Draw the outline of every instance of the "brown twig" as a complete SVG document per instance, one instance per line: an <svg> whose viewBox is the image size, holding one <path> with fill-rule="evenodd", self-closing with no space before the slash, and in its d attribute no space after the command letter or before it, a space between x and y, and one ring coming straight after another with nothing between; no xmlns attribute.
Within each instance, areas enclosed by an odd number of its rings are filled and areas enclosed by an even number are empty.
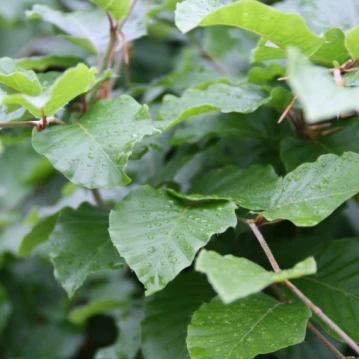
<svg viewBox="0 0 359 359"><path fill-rule="evenodd" d="M307 325L308 329L320 340L324 343L331 352L339 359L347 359L347 357L346 357L337 350L335 346L331 343L316 329L314 325L313 326L309 320L307 323Z"/></svg>
<svg viewBox="0 0 359 359"><path fill-rule="evenodd" d="M287 280L286 279L283 283L316 314L322 321L328 325L330 329L340 336L358 355L359 353L359 347L357 343L348 335L335 323L318 307L297 288L294 284ZM264 251L275 273L281 270L275 258L263 236L259 230L254 222L248 222L248 224Z"/></svg>
<svg viewBox="0 0 359 359"><path fill-rule="evenodd" d="M96 203L99 207L104 207L104 202L98 189L92 189L91 191Z"/></svg>
<svg viewBox="0 0 359 359"><path fill-rule="evenodd" d="M281 116L278 121L278 123L281 123L283 120L288 114L296 102L298 97L296 96L294 96L294 97Z"/></svg>
<svg viewBox="0 0 359 359"><path fill-rule="evenodd" d="M46 119L46 124L44 127L44 119L38 120L29 121L11 122L0 123L0 128L13 128L30 127L34 127L40 132L46 128L49 124L55 124L62 125L65 123L60 120L54 117L51 117Z"/></svg>
<svg viewBox="0 0 359 359"><path fill-rule="evenodd" d="M280 268L275 258L263 236L254 222L249 222L248 224L251 229L255 235L260 244L264 251L274 271L275 272L279 272Z"/></svg>

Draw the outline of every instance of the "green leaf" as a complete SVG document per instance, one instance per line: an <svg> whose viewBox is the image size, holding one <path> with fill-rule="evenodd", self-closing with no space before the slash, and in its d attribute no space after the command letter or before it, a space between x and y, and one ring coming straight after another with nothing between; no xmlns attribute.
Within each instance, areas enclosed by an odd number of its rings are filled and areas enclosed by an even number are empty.
<svg viewBox="0 0 359 359"><path fill-rule="evenodd" d="M83 59L79 57L71 56L45 55L47 56L35 56L16 59L16 64L23 69L28 70L32 70L40 72L52 67L61 68L67 68L75 66L79 63L83 61Z"/></svg>
<svg viewBox="0 0 359 359"><path fill-rule="evenodd" d="M232 200L242 207L258 210L266 208L267 204L276 188L278 177L274 170L271 166L265 167L254 165L246 169L241 169L234 166L229 166L222 169L214 170L209 172L203 177L198 179L191 191L194 193L203 193L206 197L222 199L228 199Z"/></svg>
<svg viewBox="0 0 359 359"><path fill-rule="evenodd" d="M269 66L265 67L253 67L249 70L248 77L248 82L259 85L263 85L267 83L267 82L276 78L277 77L283 77L285 74L285 68L280 64L274 62L269 64Z"/></svg>
<svg viewBox="0 0 359 359"><path fill-rule="evenodd" d="M130 7L130 0L91 0L92 2L101 7L105 10L109 12L113 15L115 19L119 20L124 17L128 15Z"/></svg>
<svg viewBox="0 0 359 359"><path fill-rule="evenodd" d="M316 273L316 265L315 260L311 257L295 265L292 269L282 270L276 273L267 271L260 266L252 262L245 258L241 258L230 255L223 256L213 251L202 250L196 261L196 270L206 274L210 282L223 302L227 304L232 302L238 299L243 298L256 293L262 290L270 284L281 282L285 280L292 279L307 275Z"/></svg>
<svg viewBox="0 0 359 359"><path fill-rule="evenodd" d="M50 247L50 257L55 269L55 276L67 292L71 298L75 292L83 283L89 274L116 266L122 261L111 242L107 231L108 225L108 211L94 207L88 204L83 204L76 210L67 208L60 212L53 232L50 237L49 243Z"/></svg>
<svg viewBox="0 0 359 359"><path fill-rule="evenodd" d="M326 42L309 58L316 63L324 65L329 67L333 67L333 62L335 61L341 64L345 62L350 56L348 51L345 45L345 41L346 37L342 30L338 28L334 28L327 31L324 35Z"/></svg>
<svg viewBox="0 0 359 359"><path fill-rule="evenodd" d="M55 226L57 218L57 214L44 218L37 223L28 234L26 234L21 243L18 254L21 256L29 256L36 247L42 243L46 242L49 238Z"/></svg>
<svg viewBox="0 0 359 359"><path fill-rule="evenodd" d="M54 166L72 182L88 188L112 188L116 186L125 185L130 182L130 178L125 174L124 170L136 142L141 141L144 136L161 132L153 124L146 106L141 106L129 96L124 95L115 99L102 100L95 103L87 113L78 122L71 125L49 127L46 131L40 132L34 131L32 143L36 151L46 156Z"/></svg>
<svg viewBox="0 0 359 359"><path fill-rule="evenodd" d="M359 155L351 152L345 152L341 157L330 154L321 156L313 163L304 163L284 177L278 178L271 167L264 168L259 166L252 166L246 170L233 167L229 167L211 172L192 189L192 193L201 193L206 196L194 194L187 196L193 199L210 198L225 199L233 201L243 207L258 211L262 209L260 213L269 221L280 219L288 219L298 226L314 226L327 217L344 202L359 192L359 184L356 179L359 174Z"/></svg>
<svg viewBox="0 0 359 359"><path fill-rule="evenodd" d="M305 336L307 321L311 315L310 311L305 305L298 301L290 304L280 303L273 298L262 293L259 293L240 300L228 305L223 304L219 299L215 298L210 303L202 305L200 309L194 313L188 329L187 345L189 350L191 359L217 359L221 358L232 359L251 359L260 354L270 353L282 348L302 342Z"/></svg>
<svg viewBox="0 0 359 359"><path fill-rule="evenodd" d="M177 124L188 118L202 114L216 111L220 111L224 113L235 112L245 113L254 112L260 106L266 103L270 100L269 94L256 85L246 84L236 86L221 83L210 85L206 90L191 89L186 90L180 98L170 95L165 96L163 105L158 115L160 120L165 121L169 128Z"/></svg>
<svg viewBox="0 0 359 359"><path fill-rule="evenodd" d="M42 92L42 87L35 73L32 71L23 70L23 69L17 66L16 61L8 57L4 57L0 59L0 83L5 85L25 94L33 96L40 95Z"/></svg>
<svg viewBox="0 0 359 359"><path fill-rule="evenodd" d="M359 58L359 47L358 43L359 35L359 26L357 26L352 29L346 33L345 43L346 47L348 50L352 59L356 59Z"/></svg>
<svg viewBox="0 0 359 359"><path fill-rule="evenodd" d="M3 103L8 105L15 104L23 106L37 118L42 118L44 113L47 117L53 115L70 101L79 95L88 91L90 87L95 81L95 75L97 71L95 68L88 68L85 64L80 64L75 67L69 69L56 79L54 83L46 89L43 93L38 96L31 96L24 94L14 94L5 96L2 100Z"/></svg>
<svg viewBox="0 0 359 359"><path fill-rule="evenodd" d="M221 233L231 226L235 226L237 220L234 212L235 206L232 202L211 201L204 203L195 202L187 203L173 196L164 190L156 190L148 186L143 186L134 190L120 202L116 206L110 215L110 226L109 231L113 242L121 255L147 289L146 294L150 295L162 289L185 268L190 266L198 249L206 245L212 234Z"/></svg>
<svg viewBox="0 0 359 359"><path fill-rule="evenodd" d="M308 0L304 1L300 0L286 0L273 5L278 9L290 13L294 12L300 14L305 20L310 28L317 33L322 32L334 27L338 27L344 30L348 30L356 24L355 18L359 15L359 5L356 1L346 3L343 7L343 4L335 0Z"/></svg>
<svg viewBox="0 0 359 359"><path fill-rule="evenodd" d="M145 314L145 318L141 325L142 329L142 350L146 359L166 359L170 358L183 359L189 358L188 351L186 345L186 332L191 316L195 310L197 310L203 302L211 299L215 294L208 283L203 277L196 273L191 272L181 274L162 291L146 299Z"/></svg>
<svg viewBox="0 0 359 359"><path fill-rule="evenodd" d="M54 25L67 34L61 36L66 39L96 55L105 53L110 37L108 19L103 10L99 9L88 11L75 11L68 13L57 11L45 5L34 5L31 11L26 12L28 18L36 20L44 20ZM145 24L144 19L145 13L144 9L145 5L138 2L125 24L122 30L128 43L146 34ZM115 0L116 3L125 1ZM119 47L122 48L122 40ZM103 0L97 0L103 2Z"/></svg>
<svg viewBox="0 0 359 359"><path fill-rule="evenodd" d="M10 316L12 309L10 302L8 300L7 295L4 288L0 285L0 334L2 334L2 330L3 331Z"/></svg>
<svg viewBox="0 0 359 359"><path fill-rule="evenodd" d="M116 300L110 299L103 299L105 300L100 300L88 303L88 305L76 308L71 312L69 316L69 320L73 323L77 325L84 324L88 318L95 315L104 313L108 312L125 307L127 305L122 302Z"/></svg>
<svg viewBox="0 0 359 359"><path fill-rule="evenodd" d="M357 329L357 325L359 318L359 290L357 285L359 278L359 243L358 238L353 238L334 241L330 242L327 246L318 251L315 256L318 266L318 271L316 275L311 277L305 278L295 281L296 285L343 330L356 341L359 341L359 334ZM321 323L324 327L328 330L325 324ZM334 333L329 331L332 335Z"/></svg>
<svg viewBox="0 0 359 359"><path fill-rule="evenodd" d="M305 162L315 162L319 156L325 154L332 153L340 156L346 151L351 151L359 154L359 144L358 140L359 136L359 124L357 119L340 130L330 135L311 139L303 139L291 137L284 138L280 145L280 156L288 172L293 170L301 164Z"/></svg>
<svg viewBox="0 0 359 359"><path fill-rule="evenodd" d="M252 32L266 39L272 43L274 47L278 47L283 51L289 46L294 46L300 49L304 53L309 56L316 52L319 47L325 42L324 38L319 37L312 32L307 26L302 18L296 14L289 14L276 10L271 7L255 1L249 0L244 0L223 6L219 1L213 0L187 0L177 5L176 16L176 24L183 33L187 32L198 26L202 26L225 25L238 27Z"/></svg>
<svg viewBox="0 0 359 359"><path fill-rule="evenodd" d="M301 359L305 358L326 359L336 359L336 355L325 345L321 342L315 334L309 330L307 330L305 340L301 343L281 350L275 353L275 357L279 359ZM345 344L335 341L333 337L330 336L320 327L315 328L335 347L341 352L345 352Z"/></svg>
<svg viewBox="0 0 359 359"><path fill-rule="evenodd" d="M142 305L136 305L136 304L127 310L122 311L118 316L117 321L117 326L119 334L116 343L110 347L102 348L96 353L95 359L123 358L124 359L136 359L141 346L140 329L140 325L144 314Z"/></svg>
<svg viewBox="0 0 359 359"><path fill-rule="evenodd" d="M359 99L359 89L355 88L338 87L335 83L332 75L327 70L312 66L307 58L296 49L291 49L288 51L289 57L288 71L289 79L289 83L300 101L303 107L305 115L305 120L310 123L313 123L333 117L337 116L342 113L356 110Z"/></svg>
<svg viewBox="0 0 359 359"><path fill-rule="evenodd" d="M303 164L283 178L278 179L276 189L271 198L266 209L262 214L269 220L281 219L288 219L298 226L313 226L317 224L328 216L338 207L344 202L359 192L359 184L357 180L359 173L359 155L351 152L346 152L341 157L329 154L320 156L316 162Z"/></svg>

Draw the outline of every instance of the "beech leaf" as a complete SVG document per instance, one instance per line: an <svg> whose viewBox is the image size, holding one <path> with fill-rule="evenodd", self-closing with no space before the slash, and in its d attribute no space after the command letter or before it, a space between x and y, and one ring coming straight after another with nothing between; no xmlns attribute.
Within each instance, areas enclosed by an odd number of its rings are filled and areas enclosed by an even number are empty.
<svg viewBox="0 0 359 359"><path fill-rule="evenodd" d="M7 95L2 98L2 102L7 105L13 104L20 105L24 107L37 118L42 118L44 115L49 116L53 115L70 101L81 94L87 92L96 79L95 75L97 71L95 68L88 68L85 64L80 64L75 67L69 69L60 76L42 93L37 96L32 96L25 94L15 94Z"/></svg>
<svg viewBox="0 0 359 359"><path fill-rule="evenodd" d="M196 270L206 274L210 282L224 303L230 303L236 300L258 292L262 290L270 284L281 282L285 280L292 279L307 275L316 273L316 265L315 260L311 257L295 265L292 269L282 270L276 273L267 271L255 263L245 258L241 258L230 255L223 256L213 251L202 250L196 261Z"/></svg>
<svg viewBox="0 0 359 359"><path fill-rule="evenodd" d="M124 95L114 99L102 100L95 103L87 113L76 123L64 126L53 126L42 132L34 131L32 143L34 148L37 152L46 156L57 170L63 173L72 182L88 188L110 188L127 184L131 181L124 171L135 144L145 136L161 132L154 125L151 119L146 106L142 106L129 96Z"/></svg>
<svg viewBox="0 0 359 359"><path fill-rule="evenodd" d="M110 226L109 231L113 242L121 255L146 288L146 294L150 295L162 289L185 268L190 266L199 248L205 246L213 234L225 231L228 227L235 226L237 221L234 211L236 207L234 203L212 200L202 203L198 201L187 202L175 197L165 190L156 190L147 185L134 190L116 205L115 209L110 214Z"/></svg>
<svg viewBox="0 0 359 359"><path fill-rule="evenodd" d="M107 229L108 227L108 211L94 207L86 203L75 210L68 208L62 210L59 215L54 230L49 238L50 253L50 257L55 269L55 276L64 288L71 298L75 292L83 283L88 275L95 272L116 267L123 262L110 240Z"/></svg>
<svg viewBox="0 0 359 359"><path fill-rule="evenodd" d="M189 350L191 359L218 359L222 358L231 359L251 359L260 354L270 353L282 348L302 342L305 336L307 321L311 315L309 308L299 301L290 304L277 302L274 298L262 293L258 293L237 301L231 304L224 304L217 298L213 299L209 304L204 304L194 314L188 329L187 345Z"/></svg>
<svg viewBox="0 0 359 359"><path fill-rule="evenodd" d="M244 0L224 5L217 0L187 0L177 4L176 15L176 25L181 31L185 33L199 26L225 25L238 27L252 32L264 38L273 44L272 46L280 48L283 52L289 46L295 46L305 54L309 56L316 52L319 47L325 42L325 39L314 34L307 26L302 18L296 14L288 14L256 1L250 0Z"/></svg>
<svg viewBox="0 0 359 359"><path fill-rule="evenodd" d="M2 57L4 58L0 58L0 83L1 83L16 90L25 94L33 96L40 95L42 92L42 87L36 75L33 71L29 70L25 70L18 66L15 60L7 57Z"/></svg>

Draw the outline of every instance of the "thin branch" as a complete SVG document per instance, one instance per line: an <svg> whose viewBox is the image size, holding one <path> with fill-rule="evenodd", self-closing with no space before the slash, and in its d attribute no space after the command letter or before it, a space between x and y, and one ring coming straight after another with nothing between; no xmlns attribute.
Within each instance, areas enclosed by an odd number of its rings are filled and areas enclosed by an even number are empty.
<svg viewBox="0 0 359 359"><path fill-rule="evenodd" d="M287 280L282 282L305 303L320 319L324 322L335 332L359 355L359 347L357 343L349 336L335 323L318 307L298 289L294 284Z"/></svg>
<svg viewBox="0 0 359 359"><path fill-rule="evenodd" d="M96 203L99 207L104 207L104 202L98 189L92 189L91 191Z"/></svg>
<svg viewBox="0 0 359 359"><path fill-rule="evenodd" d="M14 128L31 127L35 127L38 131L42 131L44 128L44 123L43 119L39 120L26 121L14 122L6 122L4 123L0 122L0 128ZM64 122L54 117L49 117L51 118L47 118L45 127L50 124L55 124L62 125L65 123Z"/></svg>
<svg viewBox="0 0 359 359"><path fill-rule="evenodd" d="M296 96L294 96L294 97L283 113L278 121L278 123L281 123L283 120L288 114L296 102L298 97Z"/></svg>
<svg viewBox="0 0 359 359"><path fill-rule="evenodd" d="M294 293L324 322L335 332L359 355L359 347L357 343L348 335L335 323L318 307L297 288L294 284L287 280L286 279L283 283ZM254 222L248 222L248 224L251 229L262 247L274 271L277 272L281 270L271 251L267 243L259 230Z"/></svg>
<svg viewBox="0 0 359 359"><path fill-rule="evenodd" d="M347 359L344 355L339 352L334 345L327 340L311 323L312 322L308 321L307 324L308 329L313 332L314 335L323 342L332 353L339 359Z"/></svg>
<svg viewBox="0 0 359 359"><path fill-rule="evenodd" d="M251 229L255 235L260 244L264 251L274 271L275 272L279 272L280 268L273 254L263 236L254 222L249 222L248 224Z"/></svg>
<svg viewBox="0 0 359 359"><path fill-rule="evenodd" d="M209 60L212 65L216 71L220 73L225 75L226 73L225 69L216 61L213 57L201 44L193 35L189 34L189 38L194 42L197 47L198 45L199 50L201 54L205 59Z"/></svg>

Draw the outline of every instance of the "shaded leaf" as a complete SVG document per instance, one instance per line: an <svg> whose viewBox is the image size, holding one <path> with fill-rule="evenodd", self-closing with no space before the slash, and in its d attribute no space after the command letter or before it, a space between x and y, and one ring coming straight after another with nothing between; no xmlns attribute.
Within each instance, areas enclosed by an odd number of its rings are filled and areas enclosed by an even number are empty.
<svg viewBox="0 0 359 359"><path fill-rule="evenodd" d="M95 81L95 75L97 71L95 68L88 68L85 64L80 64L75 67L69 69L56 79L43 93L38 96L31 96L23 94L14 94L5 96L1 101L5 104L15 104L23 106L37 118L42 118L43 114L47 116L53 115L70 101L79 95L88 91L90 87Z"/></svg>
<svg viewBox="0 0 359 359"><path fill-rule="evenodd" d="M57 218L57 214L44 218L37 223L35 225L30 232L26 234L21 243L18 254L21 256L28 256L32 254L33 249L42 243L48 240L55 226Z"/></svg>
<svg viewBox="0 0 359 359"><path fill-rule="evenodd" d="M290 13L294 12L299 14L303 17L310 28L314 31L318 33L322 32L334 27L340 28L344 30L348 30L353 26L354 26L359 15L359 4L355 1L347 1L341 3L335 0L308 0L304 1L300 0L285 0L274 5L275 8Z"/></svg>
<svg viewBox="0 0 359 359"><path fill-rule="evenodd" d="M272 43L274 47L278 47L284 50L289 46L295 46L308 56L312 55L324 42L324 38L320 38L309 29L302 18L296 14L289 14L276 10L271 7L255 1L249 0L242 1L223 6L219 1L213 0L187 0L177 5L176 16L176 24L182 32L187 32L198 26L205 26L222 25L235 26L252 32L266 39Z"/></svg>
<svg viewBox="0 0 359 359"><path fill-rule="evenodd" d="M305 305L298 301L290 304L279 303L273 298L262 293L258 293L228 305L223 304L219 299L215 298L210 303L202 305L200 309L194 313L188 329L187 345L189 350L191 359L198 359L202 358L211 359L223 358L230 359L242 358L251 359L260 354L270 353L282 348L302 342L305 336L307 321L311 315L310 311Z"/></svg>
<svg viewBox="0 0 359 359"><path fill-rule="evenodd" d="M7 295L4 288L0 285L0 334L1 334L5 327L11 313L12 309L11 304L8 299Z"/></svg>
<svg viewBox="0 0 359 359"><path fill-rule="evenodd" d="M318 339L319 338L308 329L306 334L305 339L302 343L282 349L275 353L275 357L279 359L301 359L305 358L328 359L336 359L337 357L331 350ZM332 337L325 333L325 331L319 327L317 328L325 338L341 352L345 352L345 345L337 341Z"/></svg>
<svg viewBox="0 0 359 359"><path fill-rule="evenodd" d="M255 111L260 106L266 103L270 100L270 96L258 86L250 84L245 84L236 86L221 83L211 85L204 90L194 89L187 89L180 98L170 95L165 96L163 105L158 115L160 120L164 121L171 127L183 121L188 118L202 114L216 111L220 111L224 113L234 112L247 113Z"/></svg>
<svg viewBox="0 0 359 359"><path fill-rule="evenodd" d="M116 206L110 215L110 226L109 231L113 242L121 255L147 289L146 294L150 295L162 289L179 274L181 270L191 265L197 250L207 244L212 234L222 232L231 226L235 226L237 220L234 212L235 206L232 202L210 201L206 203L187 203L173 196L164 190L156 190L148 186L143 186L134 190L120 202Z"/></svg>
<svg viewBox="0 0 359 359"><path fill-rule="evenodd" d="M359 290L357 285L359 276L359 241L358 238L346 239L331 242L315 254L318 267L317 275L295 281L295 284L341 328L357 342L359 339L359 334L357 329L357 325L359 318ZM323 323L320 324L328 330L327 326ZM335 334L329 330L330 334Z"/></svg>
<svg viewBox="0 0 359 359"><path fill-rule="evenodd" d="M161 132L154 125L151 119L146 106L142 106L129 96L124 95L115 99L102 100L95 103L87 113L77 122L71 125L49 127L46 131L40 132L34 131L32 143L36 151L48 157L51 163L72 182L88 188L111 188L129 183L130 179L124 171L135 144L145 136Z"/></svg>
<svg viewBox="0 0 359 359"><path fill-rule="evenodd" d="M288 74L290 78L289 82L295 93L298 97L303 107L305 114L305 120L310 123L313 123L333 117L337 116L342 113L356 110L359 99L359 89L355 88L339 87L335 84L333 76L327 70L312 66L308 59L304 56L296 49L290 49L289 54Z"/></svg>
<svg viewBox="0 0 359 359"><path fill-rule="evenodd" d="M94 54L104 54L108 45L109 39L109 22L103 10L99 9L88 11L76 11L69 13L60 12L44 5L34 5L31 11L26 12L28 18L37 20L41 19L54 25L67 34L61 36L77 45L82 47ZM144 19L145 14L144 9L144 4L138 2L122 30L128 43L146 34ZM121 40L118 49L123 45Z"/></svg>
<svg viewBox="0 0 359 359"><path fill-rule="evenodd" d="M117 326L119 334L117 340L114 345L100 349L96 354L95 359L102 359L117 358L132 359L136 358L141 345L140 330L140 325L144 315L142 305L135 304L135 305L126 310L122 311L118 316L117 321Z"/></svg>
<svg viewBox="0 0 359 359"><path fill-rule="evenodd" d="M0 58L0 83L6 84L5 85L25 94L34 96L42 94L42 87L36 75L33 71L24 70L18 66L14 60L8 57Z"/></svg>
<svg viewBox="0 0 359 359"><path fill-rule="evenodd" d="M215 294L205 279L197 273L190 272L181 274L163 290L153 296L146 299L145 314L145 318L141 325L142 329L142 350L146 359L166 359L170 358L183 359L189 358L188 351L186 345L186 330L193 312L198 309L203 302L212 298Z"/></svg>
<svg viewBox="0 0 359 359"><path fill-rule="evenodd" d="M55 269L55 276L67 292L71 298L77 289L81 286L88 275L101 270L108 269L122 262L122 260L113 246L111 242L107 231L108 225L108 211L94 207L88 204L83 204L76 210L68 208L60 212L53 232L50 237L49 243L50 247L50 257Z"/></svg>
<svg viewBox="0 0 359 359"><path fill-rule="evenodd" d="M243 298L256 293L262 290L270 284L281 282L285 280L292 279L307 275L316 273L316 264L312 256L303 261L295 265L292 269L282 270L276 273L267 271L255 263L245 258L241 258L230 255L223 256L213 251L202 250L196 261L196 270L206 274L210 282L224 303L230 303L238 299Z"/></svg>

